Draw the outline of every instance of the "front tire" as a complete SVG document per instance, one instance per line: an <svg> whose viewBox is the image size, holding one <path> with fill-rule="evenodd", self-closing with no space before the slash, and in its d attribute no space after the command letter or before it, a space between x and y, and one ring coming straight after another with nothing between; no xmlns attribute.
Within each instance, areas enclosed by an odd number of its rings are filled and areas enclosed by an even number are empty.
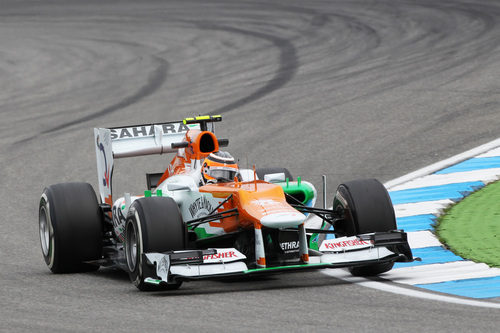
<svg viewBox="0 0 500 333"><path fill-rule="evenodd" d="M41 197L39 207L39 229L42 252L46 264L53 273L67 273L93 271L98 269L99 265L85 263L89 261L94 261L100 259L102 255L103 223L103 216L94 191L91 185L86 183L62 183L49 186L44 191Z"/></svg>
<svg viewBox="0 0 500 333"><path fill-rule="evenodd" d="M339 185L334 201L333 206L333 211L344 211L346 216L343 221L336 226L336 230L344 235L350 236L367 233L392 231L397 229L395 214L390 197L385 187L377 179L364 179L352 181ZM394 264L393 262L387 262L376 264L350 267L349 270L353 276L374 276L391 270Z"/></svg>
<svg viewBox="0 0 500 333"><path fill-rule="evenodd" d="M176 202L172 198L164 197L149 197L136 200L132 205L128 213L125 232L125 252L130 279L138 289L142 291L167 290L178 289L182 283L181 281L166 285L158 286L148 284L143 281L147 277L143 271L143 254L153 252L163 252L175 250L183 250L186 248L187 238L186 228Z"/></svg>

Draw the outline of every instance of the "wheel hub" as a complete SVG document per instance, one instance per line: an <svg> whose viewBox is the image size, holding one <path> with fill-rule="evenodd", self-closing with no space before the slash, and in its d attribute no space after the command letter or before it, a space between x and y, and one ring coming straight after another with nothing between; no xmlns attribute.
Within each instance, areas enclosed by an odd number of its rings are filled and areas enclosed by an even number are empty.
<svg viewBox="0 0 500 333"><path fill-rule="evenodd" d="M136 267L137 261L138 250L137 247L137 238L135 230L135 227L131 227L128 231L127 233L126 244L126 254L127 264L130 271L134 271Z"/></svg>
<svg viewBox="0 0 500 333"><path fill-rule="evenodd" d="M39 222L39 228L40 238L43 255L46 257L49 255L50 243L50 230L47 216L47 212L45 208L46 207L42 207L40 211Z"/></svg>

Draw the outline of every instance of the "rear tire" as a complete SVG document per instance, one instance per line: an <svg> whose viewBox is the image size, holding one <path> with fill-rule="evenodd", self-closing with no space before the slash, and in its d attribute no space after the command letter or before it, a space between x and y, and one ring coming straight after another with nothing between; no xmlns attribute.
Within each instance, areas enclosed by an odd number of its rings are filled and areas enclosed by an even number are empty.
<svg viewBox="0 0 500 333"><path fill-rule="evenodd" d="M186 250L187 238L186 228L177 204L172 198L164 197L149 197L136 200L131 206L127 218L125 233L125 251L130 279L139 290L144 291L169 290L178 289L182 283L181 281L172 284L157 286L145 283L143 279L147 277L142 270L143 264L143 254L153 252L164 252L174 250Z"/></svg>
<svg viewBox="0 0 500 333"><path fill-rule="evenodd" d="M256 169L256 173L258 177L260 180L264 180L264 177L266 174L283 173L285 174L285 178L289 178L289 181L293 181L293 179L292 175L288 169L286 168L279 168L276 167L272 168L260 168Z"/></svg>
<svg viewBox="0 0 500 333"><path fill-rule="evenodd" d="M395 214L390 197L385 187L377 179L364 179L352 181L339 185L333 204L333 211L344 211L346 214L344 222L340 223L336 226L336 230L342 234L348 236L376 232L385 232L397 229ZM353 276L374 276L382 273L391 270L393 266L394 262L387 262L385 263L375 264L362 266L350 267L349 270Z"/></svg>
<svg viewBox="0 0 500 333"><path fill-rule="evenodd" d="M53 273L67 273L93 271L98 269L99 265L84 263L88 261L92 261L100 259L102 255L103 225L103 219L102 212L99 206L96 195L91 185L86 183L62 183L47 187L42 194L39 206L39 226L42 251L46 264Z"/></svg>

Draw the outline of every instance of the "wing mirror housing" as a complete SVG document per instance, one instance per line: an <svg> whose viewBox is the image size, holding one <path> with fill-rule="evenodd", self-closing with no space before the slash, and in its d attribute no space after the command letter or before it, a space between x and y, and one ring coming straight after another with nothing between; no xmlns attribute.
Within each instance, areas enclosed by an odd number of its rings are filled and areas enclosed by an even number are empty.
<svg viewBox="0 0 500 333"><path fill-rule="evenodd" d="M285 173L275 173L271 174L266 174L264 177L264 181L272 183L280 182L284 182L286 181L286 177Z"/></svg>

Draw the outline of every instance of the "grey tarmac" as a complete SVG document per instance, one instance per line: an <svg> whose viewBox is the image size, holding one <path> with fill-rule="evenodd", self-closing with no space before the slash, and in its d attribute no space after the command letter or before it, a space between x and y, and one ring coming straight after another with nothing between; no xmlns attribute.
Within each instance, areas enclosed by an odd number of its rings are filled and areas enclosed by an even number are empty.
<svg viewBox="0 0 500 333"><path fill-rule="evenodd" d="M97 332L136 331L165 332L346 331L350 332L455 331L494 332L500 325L500 311L412 298L350 284L314 271L254 279L188 282L177 292L141 293L129 282L127 274L107 268L89 274L51 275L43 260L38 237L37 210L39 197L45 185L70 181L85 181L97 186L92 127L122 126L179 120L199 114L223 114L223 122L216 127L217 136L230 139L229 149L243 167L283 167L320 187L322 173L328 176L329 203L336 185L350 179L376 177L383 182L500 137L500 2L483 0L423 0L241 1L229 0L207 1L55 0L47 1L1 0L0 5L0 176L2 183L0 250L0 332ZM116 164L114 193L141 192L146 186L144 173L164 171L168 162L167 155L120 160Z"/></svg>

